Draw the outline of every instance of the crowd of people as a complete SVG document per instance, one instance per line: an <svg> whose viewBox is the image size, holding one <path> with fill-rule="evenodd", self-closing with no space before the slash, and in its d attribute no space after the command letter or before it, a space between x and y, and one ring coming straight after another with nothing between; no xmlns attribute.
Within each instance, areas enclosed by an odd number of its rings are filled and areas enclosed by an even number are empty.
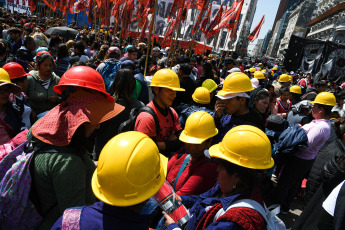
<svg viewBox="0 0 345 230"><path fill-rule="evenodd" d="M278 62L268 59L253 60L222 54L195 54L181 48L172 51L157 42L148 50L146 42L138 43L137 39L129 37L123 40L112 30L99 32L99 37L93 30L80 28L77 37L71 38L45 35L46 26L33 17L23 17L16 21L7 13L1 11L0 20L0 165L10 152L23 142L31 143L34 152L29 168L32 179L30 199L42 219L19 224L20 228L10 228L11 218L1 213L0 222L2 229L64 229L186 229L266 229L269 220L256 208L279 204L281 215L288 214L295 196L304 200L305 209L295 224L294 229L345 229L345 211L341 203L345 197L345 105L345 83L335 83L325 79L315 82L312 75L300 71L297 67L289 72ZM173 187L177 198L188 210L190 219L183 227L167 213L162 213L157 203L147 215L147 206L166 180ZM300 187L307 180L305 189Z"/></svg>

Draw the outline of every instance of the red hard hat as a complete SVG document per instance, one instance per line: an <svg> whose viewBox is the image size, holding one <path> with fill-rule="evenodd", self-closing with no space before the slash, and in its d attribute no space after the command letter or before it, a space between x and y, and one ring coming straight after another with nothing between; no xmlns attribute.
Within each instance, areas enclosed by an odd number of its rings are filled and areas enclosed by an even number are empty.
<svg viewBox="0 0 345 230"><path fill-rule="evenodd" d="M98 91L102 93L106 96L109 101L114 101L114 99L110 94L105 91L105 86L104 81L100 73L99 73L94 69L89 67L83 66L78 66L70 69L65 72L61 78L58 85L54 86L53 90L59 94L61 94L61 87L68 86L83 87L88 89L92 89Z"/></svg>
<svg viewBox="0 0 345 230"><path fill-rule="evenodd" d="M25 72L24 68L19 64L15 62L10 62L6 64L2 67L2 68L6 70L8 73L10 77L10 79L15 79L30 75L30 74Z"/></svg>
<svg viewBox="0 0 345 230"><path fill-rule="evenodd" d="M42 55L43 54L47 54L51 55L48 51L44 50L39 51L36 55L36 57Z"/></svg>

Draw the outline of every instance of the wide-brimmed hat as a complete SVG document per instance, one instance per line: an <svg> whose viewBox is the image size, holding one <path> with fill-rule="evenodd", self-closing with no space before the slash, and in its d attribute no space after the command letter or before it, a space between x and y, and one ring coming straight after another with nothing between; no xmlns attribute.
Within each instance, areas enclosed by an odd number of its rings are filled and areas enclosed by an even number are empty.
<svg viewBox="0 0 345 230"><path fill-rule="evenodd" d="M71 94L67 100L52 109L38 121L35 124L31 129L34 136L40 140L46 143L57 146L65 146L69 144L77 128L84 123L98 124L108 120L114 117L124 110L124 107L112 101L110 101L102 94L98 92L91 92L81 89L76 92Z"/></svg>

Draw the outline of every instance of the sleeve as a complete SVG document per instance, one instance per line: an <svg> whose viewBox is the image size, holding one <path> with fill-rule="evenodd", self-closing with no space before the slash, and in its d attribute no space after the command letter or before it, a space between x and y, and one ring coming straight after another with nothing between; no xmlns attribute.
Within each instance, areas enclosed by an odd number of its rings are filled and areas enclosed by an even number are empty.
<svg viewBox="0 0 345 230"><path fill-rule="evenodd" d="M166 229L167 230L183 230L175 223L168 225Z"/></svg>
<svg viewBox="0 0 345 230"><path fill-rule="evenodd" d="M177 160L177 154L175 154L168 162L168 166L167 173L168 175L170 171L175 164Z"/></svg>
<svg viewBox="0 0 345 230"><path fill-rule="evenodd" d="M54 165L52 170L53 172L53 183L55 194L57 199L58 205L60 211L60 215L62 215L65 209L72 207L81 206L86 205L85 201L86 197L85 195L86 187L86 167L82 159L78 156L72 156L67 159L61 161L55 164Z"/></svg>
<svg viewBox="0 0 345 230"><path fill-rule="evenodd" d="M182 188L180 188L178 192L175 192L179 195L200 194L200 193L208 190L214 186L217 180L217 174L216 167L214 167L213 163L208 163L200 167L193 172L193 173L189 178L184 184Z"/></svg>
<svg viewBox="0 0 345 230"><path fill-rule="evenodd" d="M308 146L311 147L317 145L321 142L323 142L325 138L325 134L323 129L321 129L318 127L314 127L307 133L308 139Z"/></svg>
<svg viewBox="0 0 345 230"><path fill-rule="evenodd" d="M150 115L146 115L146 113L143 113L139 114L136 121L134 130L137 131L138 131L147 135L150 137L155 137L157 136L156 132L156 128L154 118Z"/></svg>

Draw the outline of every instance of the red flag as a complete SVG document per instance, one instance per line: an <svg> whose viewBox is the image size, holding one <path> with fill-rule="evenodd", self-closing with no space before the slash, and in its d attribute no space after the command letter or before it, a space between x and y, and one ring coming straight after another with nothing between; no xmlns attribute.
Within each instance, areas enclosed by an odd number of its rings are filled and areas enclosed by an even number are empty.
<svg viewBox="0 0 345 230"><path fill-rule="evenodd" d="M260 22L259 23L249 35L247 38L250 42L253 42L258 36L260 31L265 19L265 15L264 14Z"/></svg>
<svg viewBox="0 0 345 230"><path fill-rule="evenodd" d="M32 11L36 10L37 2L37 0L29 0L30 12L34 12Z"/></svg>
<svg viewBox="0 0 345 230"><path fill-rule="evenodd" d="M183 7L184 3L184 0L174 0L172 5L171 8L169 15L167 20L170 21L171 17L174 17L176 14L176 10L179 8Z"/></svg>
<svg viewBox="0 0 345 230"><path fill-rule="evenodd" d="M147 25L147 20L148 22L147 18L146 18L140 34L139 39L138 37L139 42L143 42L145 37L146 37L146 32L145 32Z"/></svg>
<svg viewBox="0 0 345 230"><path fill-rule="evenodd" d="M187 7L187 11L192 8L197 8L197 0L189 0L187 4L186 3Z"/></svg>
<svg viewBox="0 0 345 230"><path fill-rule="evenodd" d="M201 32L202 31L205 35L206 28L209 21L210 16L211 18L212 4L210 4L207 12L200 25Z"/></svg>
<svg viewBox="0 0 345 230"><path fill-rule="evenodd" d="M88 24L92 22L93 18L93 10L94 0L89 0L87 7L88 9L86 13L88 17L88 18L87 22Z"/></svg>
<svg viewBox="0 0 345 230"><path fill-rule="evenodd" d="M207 37L208 38L209 38L215 35L217 31L213 30L213 28L220 23L222 14L223 12L223 5L222 3L219 9L214 17L208 26L205 31L205 33Z"/></svg>
<svg viewBox="0 0 345 230"><path fill-rule="evenodd" d="M148 2L148 0L140 0L138 1L138 5L135 15L136 16L132 19L135 20L136 20L140 18L141 20L139 21L145 21L141 19L144 19L143 14L146 6ZM144 22L140 23L143 24L143 23Z"/></svg>
<svg viewBox="0 0 345 230"><path fill-rule="evenodd" d="M54 11L56 10L56 7L55 0L44 0L44 2L48 7Z"/></svg>
<svg viewBox="0 0 345 230"><path fill-rule="evenodd" d="M198 10L202 10L204 8L205 2L204 0L197 0L196 6Z"/></svg>
<svg viewBox="0 0 345 230"><path fill-rule="evenodd" d="M191 36L192 35L196 32L199 27L201 21L204 13L208 7L209 6L210 0L204 0L202 1L198 0L198 10L199 8L199 4L203 4L202 9L201 9L197 19L194 24L194 26L191 32Z"/></svg>
<svg viewBox="0 0 345 230"><path fill-rule="evenodd" d="M217 30L221 29L226 28L231 31L234 27L236 21L239 20L240 14L242 10L243 2L245 1L241 0L240 2L234 2L231 7L228 11L224 12L223 17L219 24L213 28L213 30Z"/></svg>

